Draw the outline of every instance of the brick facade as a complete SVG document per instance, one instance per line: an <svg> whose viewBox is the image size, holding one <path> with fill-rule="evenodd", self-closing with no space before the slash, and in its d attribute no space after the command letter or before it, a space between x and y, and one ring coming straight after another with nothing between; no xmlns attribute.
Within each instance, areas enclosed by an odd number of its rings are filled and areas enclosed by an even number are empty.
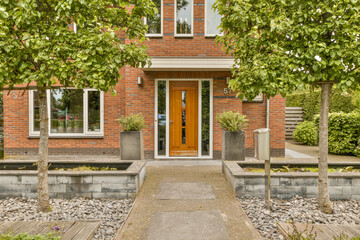
<svg viewBox="0 0 360 240"><path fill-rule="evenodd" d="M198 79L209 78L213 79L213 121L214 125L213 142L214 158L221 158L221 129L215 119L217 113L230 110L240 112L249 118L249 125L246 131L246 142L247 154L251 156L253 144L252 133L254 129L266 127L266 101L250 103L241 101L233 94L227 95L223 93L226 86L226 77L231 75L231 71L185 71L181 69L174 71L147 72L140 69L126 67L119 70L123 77L116 86L117 96L112 96L106 92L104 99L104 136L100 138L50 138L49 143L49 154L81 154L118 155L120 143L119 135L120 129L116 119L122 115L141 112L145 118L146 127L144 131L145 158L154 158L154 128L155 78L182 79ZM188 57L215 58L228 57L212 37L204 37L205 18L204 13L204 0L194 0L194 37L174 37L174 0L164 0L163 5L164 19L163 24L163 37L154 37L145 43L148 47L148 53L153 57ZM4 147L6 156L36 154L39 140L35 138L29 138L29 93L14 91L4 97ZM278 96L270 99L270 110L271 146L273 155L283 156L285 145L285 99ZM137 79L140 75L145 80L142 85L137 85Z"/></svg>

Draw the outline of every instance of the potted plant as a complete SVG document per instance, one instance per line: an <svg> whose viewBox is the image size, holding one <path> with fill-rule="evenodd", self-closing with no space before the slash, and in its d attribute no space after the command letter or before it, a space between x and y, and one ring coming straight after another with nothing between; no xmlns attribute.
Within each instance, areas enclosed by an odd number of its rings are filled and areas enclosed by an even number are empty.
<svg viewBox="0 0 360 240"><path fill-rule="evenodd" d="M143 134L141 130L145 127L145 122L143 117L141 113L137 114L130 114L128 117L122 116L118 120L121 127L120 138L120 154L121 160L144 160L144 145Z"/></svg>
<svg viewBox="0 0 360 240"><path fill-rule="evenodd" d="M245 133L244 129L246 128L248 119L246 119L246 116L236 112L228 111L230 112L224 112L217 115L217 121L220 125L223 130L222 137L222 160L241 160L241 161L245 160Z"/></svg>

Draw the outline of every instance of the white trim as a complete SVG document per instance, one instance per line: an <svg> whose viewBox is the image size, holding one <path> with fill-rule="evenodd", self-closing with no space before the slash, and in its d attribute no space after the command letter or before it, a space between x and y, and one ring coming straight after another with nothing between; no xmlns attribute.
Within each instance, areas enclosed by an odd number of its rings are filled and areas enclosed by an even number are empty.
<svg viewBox="0 0 360 240"><path fill-rule="evenodd" d="M170 83L168 79L166 82L166 156L169 156L170 152L169 154L170 143L169 145L170 135L170 118L169 120L170 112Z"/></svg>
<svg viewBox="0 0 360 240"><path fill-rule="evenodd" d="M160 33L152 34L146 33L145 36L148 37L163 37L163 29L164 23L163 18L164 14L163 9L163 0L160 0L161 8L160 6L161 10L161 31ZM145 16L144 20L144 24L147 25L147 19Z"/></svg>
<svg viewBox="0 0 360 240"><path fill-rule="evenodd" d="M234 63L234 58L189 58L159 57L153 57L151 61L153 63L150 67L146 64L142 71L195 71L199 70L203 71L207 70L208 71L230 71Z"/></svg>
<svg viewBox="0 0 360 240"><path fill-rule="evenodd" d="M200 79L198 82L198 157L201 157L202 155L202 119L202 82Z"/></svg>
<svg viewBox="0 0 360 240"><path fill-rule="evenodd" d="M83 96L83 133L51 133L51 97L50 90L47 90L48 117L49 119L48 127L49 131L49 136L67 137L71 138L72 137L79 137L104 136L104 93L100 92L100 132L94 132L88 131L88 91L98 91L94 89L81 89L84 91ZM34 131L33 126L34 128L34 112L33 110L34 106L33 104L34 100L34 96L33 92L36 90L30 90L29 93L29 136L38 137L41 131ZM67 88L70 89L77 89L75 88Z"/></svg>
<svg viewBox="0 0 360 240"><path fill-rule="evenodd" d="M204 36L206 37L210 37L223 36L223 33L213 34L207 34L207 8L208 0L205 0L204 9L204 18L205 16L204 21L205 22L204 25L205 23L204 30Z"/></svg>
<svg viewBox="0 0 360 240"><path fill-rule="evenodd" d="M191 17L192 21L191 26L191 33L187 34L177 34L177 1L179 0L174 0L174 37L193 37L194 33L194 0L190 0L192 4L191 5Z"/></svg>
<svg viewBox="0 0 360 240"><path fill-rule="evenodd" d="M187 79L169 78L155 78L155 101L154 122L155 126L154 137L155 141L154 148L154 159L190 159L194 158L201 159L213 159L213 78L191 78ZM185 157L169 156L170 128L169 120L170 112L170 100L170 81L198 81L199 86L198 91L198 127L198 156L190 157ZM209 115L210 119L209 146L209 155L205 156L202 155L202 143L201 128L202 118L201 120L202 112L201 106L202 88L202 81L210 81L210 111ZM166 81L166 155L158 155L158 122L157 118L158 114L158 81Z"/></svg>

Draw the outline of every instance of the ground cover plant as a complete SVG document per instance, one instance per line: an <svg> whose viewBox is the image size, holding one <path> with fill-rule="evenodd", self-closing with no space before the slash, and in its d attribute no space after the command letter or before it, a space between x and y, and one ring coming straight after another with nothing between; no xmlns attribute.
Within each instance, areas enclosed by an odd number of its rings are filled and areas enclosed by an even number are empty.
<svg viewBox="0 0 360 240"><path fill-rule="evenodd" d="M6 234L0 235L0 240L60 240L61 238L61 237L55 234L51 233L44 235L30 235L26 233L23 233L15 235L14 235L10 233L8 234Z"/></svg>
<svg viewBox="0 0 360 240"><path fill-rule="evenodd" d="M222 17L220 27L224 35L217 37L217 41L222 44L227 53L234 57L234 64L232 70L233 78L228 85L241 97L251 100L261 93L265 93L268 98L281 94L283 96L298 89L313 88L321 88L319 132L319 164L318 193L319 207L323 212L332 213L332 204L329 197L328 182L328 117L331 91L334 85L343 92L358 88L360 81L360 43L359 39L360 31L360 3L356 0L300 1L292 0L288 1L282 0L241 0L235 1L217 0L214 6Z"/></svg>
<svg viewBox="0 0 360 240"><path fill-rule="evenodd" d="M320 170L316 167L297 167L295 166L293 167L289 165L285 165L287 166L283 166L280 168L271 168L271 171L274 172L317 172ZM360 173L360 169L357 169L352 166L348 166L346 167L330 167L328 168L328 172L349 172ZM249 172L265 172L264 168L244 167L244 171Z"/></svg>
<svg viewBox="0 0 360 240"><path fill-rule="evenodd" d="M49 196L47 175L48 157L48 121L47 90L62 87L89 88L116 93L114 87L121 78L119 69L126 65L133 67L145 66L150 63L145 46L140 43L145 40L147 26L141 21L144 16L153 16L156 10L154 3L150 0L90 0L84 1L62 0L0 0L0 90L37 90L38 95L40 122L40 133L38 161L38 186L39 208L45 211L49 210ZM75 32L69 25L77 26ZM133 40L125 42L123 37ZM122 37L118 35L122 33Z"/></svg>

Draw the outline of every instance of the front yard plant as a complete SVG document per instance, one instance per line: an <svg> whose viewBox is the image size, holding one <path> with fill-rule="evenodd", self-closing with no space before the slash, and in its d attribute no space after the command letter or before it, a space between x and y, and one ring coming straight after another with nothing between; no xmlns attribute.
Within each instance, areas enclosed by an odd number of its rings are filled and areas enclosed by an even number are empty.
<svg viewBox="0 0 360 240"><path fill-rule="evenodd" d="M318 128L313 121L305 121L303 122L298 124L294 132L294 138L297 142L301 142L307 145L317 145L318 143L319 137L318 132Z"/></svg>
<svg viewBox="0 0 360 240"><path fill-rule="evenodd" d="M145 126L144 116L140 113L136 114L131 114L127 116L121 116L118 120L122 131L120 133L120 156L121 160L140 160L144 159L144 147L143 132L141 131Z"/></svg>
<svg viewBox="0 0 360 240"><path fill-rule="evenodd" d="M245 115L242 115L238 112L227 111L217 115L216 119L219 124L223 130L222 137L222 160L245 160L245 133L244 129L246 128L248 120Z"/></svg>
<svg viewBox="0 0 360 240"><path fill-rule="evenodd" d="M354 111L350 113L344 113L340 112L336 113L329 113L329 127L328 131L329 137L329 153L344 155L351 155L360 156L360 112ZM299 142L309 145L316 145L318 142L318 136L317 131L319 124L319 115L315 116L313 121L305 121L297 126L294 135L294 139Z"/></svg>
<svg viewBox="0 0 360 240"><path fill-rule="evenodd" d="M131 114L127 116L121 116L118 120L119 123L121 127L122 131L126 132L131 131L140 131L145 127L145 123L143 115L140 113L136 114Z"/></svg>

